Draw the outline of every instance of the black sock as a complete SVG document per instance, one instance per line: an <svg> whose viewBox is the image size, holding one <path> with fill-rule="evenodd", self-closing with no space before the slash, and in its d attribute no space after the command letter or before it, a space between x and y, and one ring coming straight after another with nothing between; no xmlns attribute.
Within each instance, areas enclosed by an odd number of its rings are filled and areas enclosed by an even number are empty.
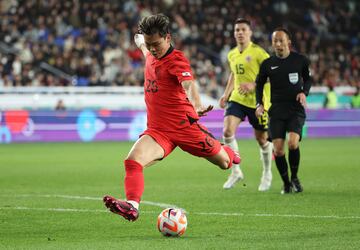
<svg viewBox="0 0 360 250"><path fill-rule="evenodd" d="M289 154L288 157L291 173L291 179L297 179L297 174L299 167L300 157L300 153L299 146L298 148L293 150L289 150Z"/></svg>
<svg viewBox="0 0 360 250"><path fill-rule="evenodd" d="M290 183L288 173L288 165L286 160L285 155L281 156L275 156L275 160L276 164L277 167L281 177L285 185L289 185Z"/></svg>

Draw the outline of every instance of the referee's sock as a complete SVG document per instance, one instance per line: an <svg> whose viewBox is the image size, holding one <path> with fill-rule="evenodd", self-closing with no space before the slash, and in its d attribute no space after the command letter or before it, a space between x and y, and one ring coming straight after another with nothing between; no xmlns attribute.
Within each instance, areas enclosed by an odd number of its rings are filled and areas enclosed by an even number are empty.
<svg viewBox="0 0 360 250"><path fill-rule="evenodd" d="M299 167L300 157L300 153L299 146L298 148L291 150L289 148L289 153L288 157L291 173L291 179L297 179L297 175Z"/></svg>
<svg viewBox="0 0 360 250"><path fill-rule="evenodd" d="M286 160L285 155L281 156L275 156L275 160L276 164L277 167L281 177L285 185L290 185L290 183L288 173L288 165Z"/></svg>

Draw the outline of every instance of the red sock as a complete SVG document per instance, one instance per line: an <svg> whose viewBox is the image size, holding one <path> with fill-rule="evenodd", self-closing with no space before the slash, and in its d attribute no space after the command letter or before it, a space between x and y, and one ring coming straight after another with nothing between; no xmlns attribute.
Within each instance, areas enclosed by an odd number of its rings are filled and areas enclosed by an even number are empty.
<svg viewBox="0 0 360 250"><path fill-rule="evenodd" d="M124 185L125 187L125 192L127 200L133 200L139 203L144 190L144 183L143 166L137 162L133 160L126 160L124 161L125 167L125 172L126 170L125 177Z"/></svg>
<svg viewBox="0 0 360 250"><path fill-rule="evenodd" d="M229 146L225 145L223 147L226 152L228 155L230 160L228 165L228 169L230 169L232 166L234 157L234 153L233 151Z"/></svg>

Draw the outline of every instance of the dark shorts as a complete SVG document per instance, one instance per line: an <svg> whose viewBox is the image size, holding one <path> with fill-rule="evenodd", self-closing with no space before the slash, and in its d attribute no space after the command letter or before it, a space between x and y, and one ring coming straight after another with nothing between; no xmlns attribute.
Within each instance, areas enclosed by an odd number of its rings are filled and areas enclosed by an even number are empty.
<svg viewBox="0 0 360 250"><path fill-rule="evenodd" d="M285 139L287 132L293 132L298 134L301 140L302 135L302 131L305 121L306 117L304 109L302 107L289 105L272 105L269 111L269 133L271 138L274 139L280 138Z"/></svg>
<svg viewBox="0 0 360 250"><path fill-rule="evenodd" d="M267 131L268 127L268 113L264 112L263 116L259 118L256 117L254 108L250 108L246 106L240 104L236 102L231 101L227 103L227 105L224 116L232 115L237 117L244 121L247 116L249 121L249 122L255 130L266 131Z"/></svg>
<svg viewBox="0 0 360 250"><path fill-rule="evenodd" d="M190 126L186 128L181 129L172 131L163 131L155 129L148 129L143 132L139 137L146 134L152 137L164 150L164 158L168 155L178 146L183 150L193 155L201 157L210 157L216 155L221 149L221 143L213 137L213 135L208 131L206 127L196 122Z"/></svg>

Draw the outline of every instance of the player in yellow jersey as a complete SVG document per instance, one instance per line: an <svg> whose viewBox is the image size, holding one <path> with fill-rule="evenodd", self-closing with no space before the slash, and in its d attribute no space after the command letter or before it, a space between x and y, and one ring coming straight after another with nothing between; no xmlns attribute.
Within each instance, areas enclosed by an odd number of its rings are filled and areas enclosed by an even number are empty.
<svg viewBox="0 0 360 250"><path fill-rule="evenodd" d="M270 56L265 50L251 41L252 32L250 23L247 19L239 18L235 21L234 32L234 36L236 40L237 46L228 52L228 60L230 68L230 73L224 93L219 102L221 108L226 108L224 120L223 138L225 144L230 146L234 151L238 151L238 145L235 136L236 131L241 122L247 117L254 130L255 137L260 147L260 152L263 168L261 180L258 190L265 191L270 188L272 179L271 167L272 155L272 143L268 141L268 135L267 131L268 117L266 111L260 119L255 116L256 105L255 86L255 82L261 63ZM232 171L223 187L225 189L231 188L239 181L244 178L244 176L239 165L233 165ZM270 89L269 84L266 84L264 90L264 102L267 110L270 105Z"/></svg>

